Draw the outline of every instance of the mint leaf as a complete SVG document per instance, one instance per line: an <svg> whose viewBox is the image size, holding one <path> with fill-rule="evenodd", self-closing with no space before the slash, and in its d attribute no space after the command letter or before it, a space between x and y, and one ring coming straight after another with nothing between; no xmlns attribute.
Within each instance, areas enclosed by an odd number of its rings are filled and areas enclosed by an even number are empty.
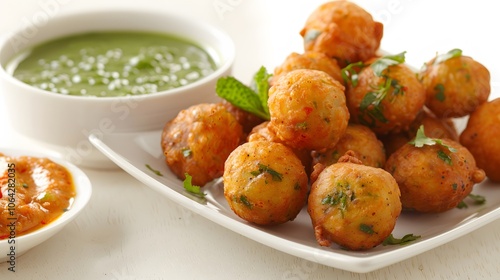
<svg viewBox="0 0 500 280"><path fill-rule="evenodd" d="M217 95L237 107L245 111L253 114L265 120L269 120L270 118L267 103L268 91L269 87L268 80L270 76L263 66L254 77L253 87L256 89L254 90L233 77L222 77L217 81L216 90Z"/></svg>
<svg viewBox="0 0 500 280"><path fill-rule="evenodd" d="M269 78L273 75L269 73L268 73L265 67L262 66L259 70L254 76L253 79L252 88L257 94L261 103L262 108L266 114L267 115L269 115L268 105L267 104L268 100L269 82Z"/></svg>

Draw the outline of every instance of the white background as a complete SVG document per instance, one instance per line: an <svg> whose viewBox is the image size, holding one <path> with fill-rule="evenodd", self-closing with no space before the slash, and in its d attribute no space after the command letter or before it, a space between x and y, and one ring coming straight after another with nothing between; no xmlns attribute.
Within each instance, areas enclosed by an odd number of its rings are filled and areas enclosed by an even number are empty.
<svg viewBox="0 0 500 280"><path fill-rule="evenodd" d="M94 185L94 195L86 210L73 222L53 238L18 259L16 273L8 272L8 264L0 264L0 279L239 279L500 279L500 221L491 223L472 233L417 256L371 273L357 274L312 263L269 248L230 231L190 212L161 197L123 171L104 171L85 169ZM299 32L310 12L324 1L316 0L68 0L1 0L0 5L0 34L7 33L19 27L31 25L35 28L50 18L69 11L123 7L138 9L171 11L205 20L223 28L232 36L237 48L237 57L234 68L234 76L247 81L262 64L271 69L280 63L291 51L302 52L302 42ZM456 48L484 64L490 71L493 91L490 99L500 96L500 45L496 43L500 20L493 1L483 0L467 1L395 0L371 1L356 1L378 20L384 23L383 49L393 53L407 51L407 62L417 68L435 55ZM16 147L16 136L10 129L8 120L15 117L4 114L4 104L0 102L0 147Z"/></svg>

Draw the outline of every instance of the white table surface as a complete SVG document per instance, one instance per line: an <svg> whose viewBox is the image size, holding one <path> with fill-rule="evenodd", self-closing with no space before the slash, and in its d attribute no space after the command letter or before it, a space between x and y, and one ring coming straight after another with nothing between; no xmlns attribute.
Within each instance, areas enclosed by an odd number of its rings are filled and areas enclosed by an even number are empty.
<svg viewBox="0 0 500 280"><path fill-rule="evenodd" d="M0 264L0 279L103 279L108 280L141 279L500 279L500 221L496 221L473 232L439 247L385 268L364 274L353 273L316 264L272 249L233 232L191 212L158 195L122 170L107 171L84 168L94 186L93 196L84 212L57 235L17 259L15 274L8 271L8 264ZM324 1L316 0L58 0L1 0L0 5L0 35L21 26L42 24L43 20L69 11L115 7L133 7L176 12L197 17L222 27L233 37L237 48L237 57L234 68L234 76L247 81L262 64L271 69L281 62L291 51L302 52L302 41L298 33L310 12ZM500 25L500 19L493 1L484 0L468 1L394 0L374 1L358 0L359 4L385 25L382 48L393 53L407 51L407 62L418 67L438 52L442 53L458 47L490 69L493 90L491 98L500 97L500 48L497 29ZM9 117L3 111L4 104L0 102L0 147L15 147L18 139L9 126ZM218 11L215 6L227 9Z"/></svg>

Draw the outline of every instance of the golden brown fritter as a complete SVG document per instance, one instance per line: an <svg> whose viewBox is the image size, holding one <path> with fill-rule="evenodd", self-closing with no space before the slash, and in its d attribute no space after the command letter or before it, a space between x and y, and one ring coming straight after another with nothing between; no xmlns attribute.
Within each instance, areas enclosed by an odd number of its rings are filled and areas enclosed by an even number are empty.
<svg viewBox="0 0 500 280"><path fill-rule="evenodd" d="M468 122L466 127L460 136L460 143L470 150L476 161L478 166L483 169L488 177L493 181L500 182L500 98L496 98L479 106L469 117Z"/></svg>
<svg viewBox="0 0 500 280"><path fill-rule="evenodd" d="M490 74L487 68L480 63L467 56L462 55L443 60L435 58L426 63L422 71L419 76L425 89L427 98L426 103L427 107L440 118L461 117L465 116L471 113L481 104L487 101L490 93Z"/></svg>
<svg viewBox="0 0 500 280"><path fill-rule="evenodd" d="M401 193L401 201L404 209L412 210L425 213L438 213L447 211L456 207L463 199L469 195L474 185L484 180L485 176L484 171L476 166L475 159L468 150L457 142L449 139L441 139L433 145L424 145L420 147L407 143L391 155L386 162L385 169L393 175L399 186Z"/></svg>
<svg viewBox="0 0 500 280"><path fill-rule="evenodd" d="M268 225L281 224L293 220L305 205L308 188L308 178L300 161L291 149L279 143L267 141L251 141L243 144L232 152L226 162L223 176L224 188L224 195L229 205L236 215L249 222L261 225Z"/></svg>
<svg viewBox="0 0 500 280"><path fill-rule="evenodd" d="M422 85L418 80L415 73L405 64L398 64L387 67L379 76L371 67L364 67L360 72L358 76L358 84L355 86L349 86L346 92L347 103L351 116L351 121L365 125L372 129L378 135L382 135L407 130L423 107L425 102L425 92ZM376 63L377 59L373 59L365 63L369 65L372 63Z"/></svg>
<svg viewBox="0 0 500 280"><path fill-rule="evenodd" d="M269 131L268 127L269 121L266 121L254 127L248 136L248 142L255 141L270 141L279 143L283 144L280 139L277 138L275 134ZM301 161L305 168L307 174L309 175L312 169L312 159L310 150L302 149L292 149L293 151Z"/></svg>
<svg viewBox="0 0 500 280"><path fill-rule="evenodd" d="M322 246L330 246L332 242L351 250L364 250L372 248L382 243L392 232L402 209L400 198L400 193L397 183L391 175L383 169L362 165L351 154L342 157L338 162L323 169L313 184L308 200L308 212L311 218L317 242Z"/></svg>
<svg viewBox="0 0 500 280"><path fill-rule="evenodd" d="M338 0L336 1L330 1L323 4L310 14L300 34L304 38L304 50L321 52L337 60L340 67L344 67L351 63L361 61L365 61L374 56L379 48L383 33L383 26L381 22L376 22L368 12L359 6L349 1Z"/></svg>
<svg viewBox="0 0 500 280"><path fill-rule="evenodd" d="M285 144L294 149L318 150L334 147L344 133L350 116L345 101L344 87L330 76L322 71L306 69L298 69L290 72L276 80L270 89L268 103L270 115L269 130L273 133Z"/></svg>
<svg viewBox="0 0 500 280"><path fill-rule="evenodd" d="M284 62L280 65L275 68L274 72L273 79L277 79L278 77L287 73L293 70L300 69L310 69L323 71L331 76L340 83L345 84L341 74L341 68L338 66L337 61L329 57L325 54L320 52L312 51L307 51L301 54L294 52L287 56Z"/></svg>
<svg viewBox="0 0 500 280"><path fill-rule="evenodd" d="M378 139L374 132L365 126L351 123L347 127L346 131L334 148L323 151L312 151L312 157L313 159L312 164L313 166L318 163L325 165L329 165L337 162L341 156L342 156L348 151L353 151L356 157L365 165L376 167L383 168L386 160L386 156L383 144Z"/></svg>
<svg viewBox="0 0 500 280"><path fill-rule="evenodd" d="M242 127L232 115L220 104L198 104L181 111L177 116L166 124L162 132L161 143L166 163L174 174L179 178L185 180L185 172L192 176L192 184L202 186L223 174L224 162L232 151L240 144L242 137Z"/></svg>

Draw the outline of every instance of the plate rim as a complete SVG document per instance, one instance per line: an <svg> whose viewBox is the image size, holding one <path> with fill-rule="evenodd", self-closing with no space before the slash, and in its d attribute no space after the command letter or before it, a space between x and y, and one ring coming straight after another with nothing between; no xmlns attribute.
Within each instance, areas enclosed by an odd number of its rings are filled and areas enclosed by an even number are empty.
<svg viewBox="0 0 500 280"><path fill-rule="evenodd" d="M450 230L442 232L416 243L404 245L394 250L373 254L358 252L360 256L348 255L326 250L318 245L313 247L280 237L251 226L243 221L238 221L215 211L207 211L209 208L177 192L167 185L157 180L137 167L124 156L113 149L102 139L92 133L88 138L93 145L107 157L122 169L153 190L162 194L174 202L232 231L264 245L285 253L320 264L331 267L358 273L368 273L405 260L452 241L469 233L500 218L500 206L481 214L481 211L476 212L465 221ZM137 132L129 133L113 133L109 135L128 135L133 138L141 134Z"/></svg>

